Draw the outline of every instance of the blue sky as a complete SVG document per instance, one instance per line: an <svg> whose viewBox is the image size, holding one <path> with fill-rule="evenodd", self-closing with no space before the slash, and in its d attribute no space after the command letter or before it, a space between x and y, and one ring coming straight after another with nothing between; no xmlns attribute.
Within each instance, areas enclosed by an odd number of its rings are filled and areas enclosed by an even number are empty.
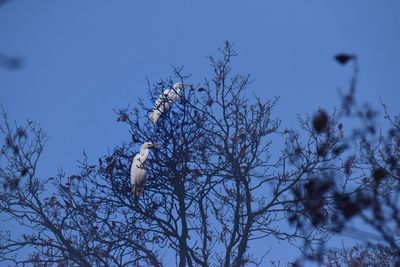
<svg viewBox="0 0 400 267"><path fill-rule="evenodd" d="M296 114L311 113L320 107L332 108L339 104L338 89L346 90L352 70L348 67L342 67L334 62L333 57L338 52L356 53L359 57L360 73L357 95L359 99L378 105L380 97L392 112L399 112L398 105L400 98L400 29L400 1L345 0L327 1L316 0L270 1L135 1L21 1L10 1L0 7L0 51L11 56L23 56L25 64L22 70L12 72L0 68L0 100L11 117L21 122L26 118L40 122L50 138L40 163L39 174L50 176L55 174L58 168L62 167L68 172L76 171L76 160L85 148L90 159L95 161L111 147L129 139L128 129L117 123L113 109L134 106L138 99L146 96L146 76L153 82L172 74L171 65L184 67L185 71L192 74L192 82L201 83L203 78L210 75L210 68L206 56L216 54L217 49L226 40L234 42L240 55L233 63L234 72L250 73L254 81L252 90L264 99L281 96L275 114L282 118L284 126L296 127Z"/></svg>

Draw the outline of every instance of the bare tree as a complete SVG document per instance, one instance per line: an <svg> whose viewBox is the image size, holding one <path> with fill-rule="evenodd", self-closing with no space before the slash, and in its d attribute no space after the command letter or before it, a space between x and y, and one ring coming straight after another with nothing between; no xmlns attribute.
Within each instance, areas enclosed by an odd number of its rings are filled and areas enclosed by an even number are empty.
<svg viewBox="0 0 400 267"><path fill-rule="evenodd" d="M36 177L37 165L47 137L36 123L29 121L22 127L11 125L3 109L1 131L5 141L1 151L1 164L0 173L2 178L3 188L0 198L2 214L6 220L12 220L22 226L27 231L16 239L14 233L1 231L0 255L1 259L23 264L30 262L38 264L43 262L50 263L59 261L68 262L69 258L80 265L90 266L89 262L72 243L70 237L65 229L65 211L58 209L58 203L55 197L46 197L47 185L55 178L41 179ZM16 258L14 253L30 246L33 252L27 259Z"/></svg>
<svg viewBox="0 0 400 267"><path fill-rule="evenodd" d="M261 265L262 257L253 254L249 248L254 240L270 237L291 242L305 251L318 247L338 224L330 214L340 207L336 187L340 185L340 197L355 196L368 185L348 173L345 156L349 155L337 117L321 109L315 117L300 120L305 137L298 131L280 128L280 120L271 115L278 99L264 101L256 96L251 97L251 84L250 75L232 75L231 62L237 55L232 44L226 42L218 58L209 57L214 76L184 91L179 100L154 125L149 121L148 112L152 110L154 101L172 82L172 78L153 85L149 84L149 101L139 101L138 107L117 110L118 121L128 124L132 138L99 159L96 165L84 156L80 163L81 173L67 176L62 172L50 179L38 179L35 174L36 166L46 138L37 124L29 123L23 130L10 126L7 117L3 117L4 125L1 129L6 141L2 149L1 175L4 185L0 200L2 214L26 227L27 233L18 237L3 232L0 241L0 256L2 260L21 264L30 263L45 265L56 263L63 265L131 266L144 264L162 267L164 259L175 255L178 266L226 266ZM149 140L158 145L147 165L148 175L143 196L135 197L131 192L129 169L134 155L141 144ZM174 69L173 80L183 82L190 80L190 76L184 75L182 69ZM31 252L28 258L16 257L16 253L29 247Z"/></svg>
<svg viewBox="0 0 400 267"><path fill-rule="evenodd" d="M159 149L155 152L150 169L150 176L145 195L136 200L131 208L146 233L152 233L157 236L177 253L180 266L209 265L240 266L251 263L258 264L260 259L254 257L248 249L253 240L272 236L279 239L292 241L303 240L311 243L325 237L315 230L302 235L297 229L289 231L280 223L289 217L288 210L298 201L292 197L292 189L297 185L310 179L310 173L325 171L336 168L336 166L325 166L323 157L309 157L292 164L298 156L296 149L285 149L273 157L271 153L271 144L273 140L284 142L296 142L297 138L293 131L279 129L280 121L272 117L272 110L277 100L263 101L255 96L252 102L246 92L251 84L249 75L231 75L230 62L236 55L231 44L227 43L220 51L222 55L221 59L209 58L215 75L211 80L206 79L203 85L195 87L185 93L176 106L164 116L159 124L155 125L148 123L147 114L142 115L138 110L130 113L126 110L119 111L119 120L129 123L134 142L142 143L151 140L159 145ZM120 165L127 166L131 157L125 157L130 153L123 148L112 155L112 166L118 166L122 156L127 162ZM153 101L171 81L159 84L148 93ZM119 179L117 184L126 184L126 169L120 173L112 173L109 179ZM184 82L189 78L181 74L181 69L177 69L174 76ZM142 103L141 110L151 110L152 106L148 107ZM128 202L132 201L132 196L124 194Z"/></svg>

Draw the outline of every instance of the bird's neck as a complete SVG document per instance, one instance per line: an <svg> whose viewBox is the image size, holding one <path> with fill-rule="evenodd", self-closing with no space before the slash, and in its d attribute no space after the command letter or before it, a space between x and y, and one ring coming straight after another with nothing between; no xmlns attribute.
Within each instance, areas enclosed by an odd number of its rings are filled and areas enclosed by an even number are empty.
<svg viewBox="0 0 400 267"><path fill-rule="evenodd" d="M149 153L149 151L146 147L146 149L142 149L140 152L141 157L143 161L146 159Z"/></svg>

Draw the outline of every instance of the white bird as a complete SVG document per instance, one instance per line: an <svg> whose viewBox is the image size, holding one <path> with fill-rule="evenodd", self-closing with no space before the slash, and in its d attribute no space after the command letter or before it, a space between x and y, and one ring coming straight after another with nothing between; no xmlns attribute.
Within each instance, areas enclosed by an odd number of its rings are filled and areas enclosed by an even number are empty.
<svg viewBox="0 0 400 267"><path fill-rule="evenodd" d="M156 124L160 116L165 112L169 110L174 102L181 97L182 91L181 87L182 88L185 86L192 86L192 84L176 83L175 83L172 88L167 89L156 99L153 110L150 115L150 120L155 124Z"/></svg>
<svg viewBox="0 0 400 267"><path fill-rule="evenodd" d="M140 196L143 192L144 188L144 182L146 178L147 174L147 171L145 167L145 163L147 159L149 153L149 149L151 148L155 148L158 146L157 145L150 142L145 142L141 147L140 152L137 154L135 156L132 163L130 172L131 176L132 191L136 196Z"/></svg>

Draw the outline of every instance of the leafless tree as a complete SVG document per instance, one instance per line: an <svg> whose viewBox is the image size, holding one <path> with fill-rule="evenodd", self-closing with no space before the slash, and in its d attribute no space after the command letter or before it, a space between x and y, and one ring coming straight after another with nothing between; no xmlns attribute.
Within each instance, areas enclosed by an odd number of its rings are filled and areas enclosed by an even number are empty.
<svg viewBox="0 0 400 267"><path fill-rule="evenodd" d="M149 84L149 101L140 100L137 107L117 110L118 121L128 125L132 138L113 150L93 164L84 156L80 163L81 173L67 176L62 172L49 179L38 179L35 174L38 159L43 149L45 137L39 126L29 122L25 128L11 127L6 116L1 130L5 140L2 150L1 175L4 186L0 199L1 213L28 229L25 235L17 236L3 231L0 241L0 256L3 261L12 261L17 264L33 263L37 265L49 265L56 263L63 265L102 266L163 265L163 260L175 255L178 266L226 266L261 265L262 257L253 254L249 248L254 240L270 237L291 242L305 251L322 243L332 230L334 219L328 216L337 207L337 198L331 186L338 183L333 177L340 179L341 196L352 196L363 190L366 184L357 182L354 176L348 174L345 162L346 148L336 116L321 109L316 117L300 120L306 139L299 130L281 129L280 120L271 115L278 99L264 101L251 93L250 75L236 75L231 72L231 61L237 56L232 44L226 42L218 58L209 57L214 76L184 91L180 99L160 119L155 125L149 121L148 113L153 107L154 100L172 83L172 79L162 80L156 84ZM148 175L143 196L135 197L131 192L129 171L132 159L141 143L151 141L158 145L147 165ZM183 74L183 69L175 69L173 80L188 81L190 76ZM28 247L30 254L27 258L14 255Z"/></svg>
<svg viewBox="0 0 400 267"><path fill-rule="evenodd" d="M151 163L149 180L145 194L131 207L142 223L146 233L154 233L178 254L178 266L209 265L240 266L251 263L258 264L260 259L254 257L248 249L252 241L270 236L280 239L293 241L304 240L311 243L325 237L318 231L311 231L303 235L296 229L289 231L281 224L289 215L290 208L297 200L293 198L291 190L301 182L305 182L311 178L310 174L335 169L337 166L325 166L324 158L313 156L299 160L296 149L285 149L271 156L271 143L275 140L295 143L298 139L293 131L279 129L280 121L272 117L272 110L277 100L263 101L256 97L251 102L248 91L251 83L249 75L231 75L231 61L236 55L231 44L227 43L220 51L222 55L221 59L209 58L215 76L210 80L206 79L204 83L187 91L176 106L155 126L148 122L147 113L119 111L119 120L129 124L134 142L141 143L150 140L160 145ZM112 156L114 164L124 156L121 166L127 166L132 156L125 157L130 152L124 148ZM150 87L150 99L154 100L171 81L162 82L155 88ZM119 178L119 184L126 185L127 168L122 173L110 175L111 179ZM177 68L174 75L184 83L188 78ZM153 107L142 104L140 110L149 110ZM133 197L124 194L130 202ZM331 140L332 144L338 142L337 138ZM318 151L309 152L316 156ZM130 191L128 186L124 192Z"/></svg>

